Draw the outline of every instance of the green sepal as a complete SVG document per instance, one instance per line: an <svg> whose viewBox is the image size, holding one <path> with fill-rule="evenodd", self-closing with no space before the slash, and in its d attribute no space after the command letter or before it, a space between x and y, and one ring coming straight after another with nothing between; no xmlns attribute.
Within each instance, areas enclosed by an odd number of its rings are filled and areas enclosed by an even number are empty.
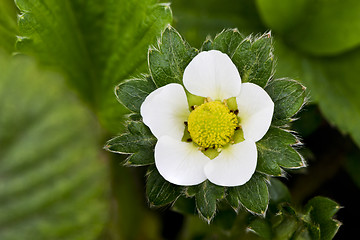
<svg viewBox="0 0 360 240"><path fill-rule="evenodd" d="M227 187L227 199L232 208L238 211L241 206L245 207L248 211L257 214L264 216L268 207L269 201L269 193L267 183L266 184L267 179L261 174L255 173L249 181L243 185L234 187Z"/></svg>
<svg viewBox="0 0 360 240"><path fill-rule="evenodd" d="M221 51L221 52L225 53L231 58L232 58L236 50L240 44L244 39L244 36L236 29L227 29L216 35L212 43L212 49Z"/></svg>
<svg viewBox="0 0 360 240"><path fill-rule="evenodd" d="M125 165L134 166L142 166L152 164L154 163L154 150L153 150L157 140L152 134L149 128L139 121L130 121L127 126L128 131L108 141L105 145L105 149L111 152L123 154L131 154L126 160Z"/></svg>
<svg viewBox="0 0 360 240"><path fill-rule="evenodd" d="M299 211L291 206L290 203L282 203L278 204L278 211L270 212L265 219L263 218L257 218L251 221L248 228L263 239L288 240L332 240L342 223L333 218L334 215L341 207L335 202L327 198L321 197L315 197L307 203L303 211Z"/></svg>
<svg viewBox="0 0 360 240"><path fill-rule="evenodd" d="M180 196L176 201L172 207L172 211L173 210L180 213L185 214L195 215L197 211L196 208L195 198L191 197Z"/></svg>
<svg viewBox="0 0 360 240"><path fill-rule="evenodd" d="M272 76L273 72L274 62L272 40L270 33L266 33L259 37L249 36L242 41L236 49L232 57L232 60L237 67L241 76L242 82L252 82L262 87L266 87L265 86Z"/></svg>
<svg viewBox="0 0 360 240"><path fill-rule="evenodd" d="M173 203L182 193L183 187L175 185L167 181L161 176L156 167L152 166L153 167L149 167L147 175L146 193L150 206L154 207L158 207Z"/></svg>
<svg viewBox="0 0 360 240"><path fill-rule="evenodd" d="M280 120L288 119L295 115L301 108L304 103L306 94L305 91L306 88L298 82L294 80L284 78L282 79L276 79L270 82L265 88L265 89L274 102L274 118Z"/></svg>
<svg viewBox="0 0 360 240"><path fill-rule="evenodd" d="M217 201L223 199L225 196L225 188L214 184L207 180L203 182L203 183L196 186L196 192L195 196L196 206L198 212L201 218L202 218L209 223L214 218L217 208Z"/></svg>
<svg viewBox="0 0 360 240"><path fill-rule="evenodd" d="M269 223L266 219L260 218L256 218L255 220L251 221L248 227L249 230L257 234L262 239L267 240L271 240L273 239L272 235L272 231L271 227Z"/></svg>
<svg viewBox="0 0 360 240"><path fill-rule="evenodd" d="M213 49L212 42L211 38L209 37L207 37L200 49L200 51L209 51Z"/></svg>
<svg viewBox="0 0 360 240"><path fill-rule="evenodd" d="M120 103L121 103L128 109L133 112L140 113L140 108L145 99L150 93L156 89L156 87L152 80L150 76L147 76L142 79L131 79L124 82L115 87L115 92L116 96Z"/></svg>
<svg viewBox="0 0 360 240"><path fill-rule="evenodd" d="M339 221L333 218L333 217L341 207L337 203L330 199L323 197L315 197L309 201L305 207L308 213L307 213L312 224L320 228L320 240L329 240L333 238L342 224Z"/></svg>
<svg viewBox="0 0 360 240"><path fill-rule="evenodd" d="M149 67L153 80L157 87L165 86L170 83L177 83L182 84L182 77L185 69L191 60L195 57L198 52L196 49L191 47L185 42L177 31L169 25L168 26L163 33L160 41L157 48L153 47L149 49L148 55Z"/></svg>
<svg viewBox="0 0 360 240"><path fill-rule="evenodd" d="M266 134L261 140L256 143L258 152L258 156L257 171L270 175L275 176L281 176L282 172L281 167L291 169L305 167L305 163L302 157L292 146L300 144L300 142L292 133L279 128L271 127Z"/></svg>

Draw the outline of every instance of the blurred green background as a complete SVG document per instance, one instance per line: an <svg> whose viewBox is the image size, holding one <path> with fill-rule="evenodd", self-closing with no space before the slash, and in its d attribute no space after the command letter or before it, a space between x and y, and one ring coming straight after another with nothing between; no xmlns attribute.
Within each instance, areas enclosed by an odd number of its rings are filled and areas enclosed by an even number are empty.
<svg viewBox="0 0 360 240"><path fill-rule="evenodd" d="M293 126L303 139L305 147L302 151L310 166L305 170L295 171L282 180L289 188L294 202L300 206L313 196L322 195L332 198L345 208L338 213L338 219L344 223L335 239L349 239L356 235L360 181L360 52L360 2L355 0L199 0L174 0L170 5L151 0L62 0L0 0L0 239L224 239L244 235L245 239L256 238L244 231L246 219L239 218L234 225L225 227L215 221L210 227L196 216L183 216L166 208L153 210L149 209L144 194L144 168L132 169L121 167L122 157L105 152L102 147L106 140L122 131L126 110L117 102L113 93L116 84L147 71L147 48L154 44L167 24L172 24L193 47L200 48L207 36L214 36L225 28L238 28L244 35L262 33L271 29L274 39L277 70L275 77L288 77L299 80L308 88L309 104L302 110Z"/></svg>

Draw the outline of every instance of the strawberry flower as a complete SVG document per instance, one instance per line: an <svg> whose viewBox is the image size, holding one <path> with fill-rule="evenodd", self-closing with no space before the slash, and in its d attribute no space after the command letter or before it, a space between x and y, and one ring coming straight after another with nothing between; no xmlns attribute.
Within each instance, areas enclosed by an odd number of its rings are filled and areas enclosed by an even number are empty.
<svg viewBox="0 0 360 240"><path fill-rule="evenodd" d="M172 83L159 88L149 94L141 106L140 112L144 122L158 140L155 147L155 164L160 174L168 181L176 185L187 186L199 184L207 179L216 185L225 186L240 186L250 180L255 171L257 163L257 151L256 144L266 133L270 126L274 109L274 103L264 89L254 83L242 83L240 75L235 65L227 55L217 50L200 52L186 67L183 76L183 85Z"/></svg>

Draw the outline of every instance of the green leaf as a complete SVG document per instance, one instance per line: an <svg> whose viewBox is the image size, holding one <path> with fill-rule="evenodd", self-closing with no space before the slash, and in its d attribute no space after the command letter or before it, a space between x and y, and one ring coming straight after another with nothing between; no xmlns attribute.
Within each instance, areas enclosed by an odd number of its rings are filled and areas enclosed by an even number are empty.
<svg viewBox="0 0 360 240"><path fill-rule="evenodd" d="M184 214L188 214L195 215L197 210L196 211L196 207L195 198L191 197L192 198L188 197L180 196L176 201L173 206L172 209L173 210L180 213Z"/></svg>
<svg viewBox="0 0 360 240"><path fill-rule="evenodd" d="M260 16L264 23L274 31L278 32L282 34L285 34L290 31L294 27L300 23L304 18L304 13L305 13L310 2L309 0L294 0L290 1L278 0L256 0L257 9L260 14Z"/></svg>
<svg viewBox="0 0 360 240"><path fill-rule="evenodd" d="M340 208L340 206L334 201L324 197L315 197L309 201L305 207L309 213L312 221L315 225L320 227L320 240L329 240L333 238L337 232L341 225L341 223L333 218L333 217Z"/></svg>
<svg viewBox="0 0 360 240"><path fill-rule="evenodd" d="M195 195L197 211L203 219L209 223L213 218L215 215L217 208L217 200L223 199L225 195L224 187L218 186L206 180L206 181L201 184L197 186L197 191Z"/></svg>
<svg viewBox="0 0 360 240"><path fill-rule="evenodd" d="M265 86L271 77L273 72L274 58L273 59L272 39L269 32L263 35L258 37L248 37L243 41L240 44L236 49L232 59L234 63L237 67L241 76L242 82L251 82L263 87Z"/></svg>
<svg viewBox="0 0 360 240"><path fill-rule="evenodd" d="M222 52L227 54L230 58L232 58L237 48L244 39L244 38L241 34L237 29L226 29L228 30L224 30L215 37L212 43L212 49L218 50Z"/></svg>
<svg viewBox="0 0 360 240"><path fill-rule="evenodd" d="M109 187L106 171L106 162L100 156L98 138L100 137L98 124L94 121L94 117L63 84L63 79L52 73L40 71L31 60L22 56L11 58L0 55L0 107L1 111L0 126L0 173L1 177L0 192L0 239L28 239L34 237L38 239L98 239L107 221L107 201L105 197Z"/></svg>
<svg viewBox="0 0 360 240"><path fill-rule="evenodd" d="M307 60L304 60L304 68L307 74L304 78L304 82L309 88L315 101L317 101L323 114L324 114L328 121L340 128L343 133L350 134L359 147L360 145L360 88L360 82L356 80L360 73L360 47L357 50L337 57Z"/></svg>
<svg viewBox="0 0 360 240"><path fill-rule="evenodd" d="M335 0L321 1L298 0L289 2L284 0L258 0L257 3L262 18L266 23L269 28L276 30L280 30L282 35L290 44L298 49L314 55L335 55L352 49L360 44L360 37L358 33L360 30L360 20L358 13L360 10L360 2L356 0L339 1Z"/></svg>
<svg viewBox="0 0 360 240"><path fill-rule="evenodd" d="M153 206L157 207L166 205L171 203L175 201L182 193L182 187L180 186L175 185L165 180L160 174L155 167L151 167L148 173L148 177L146 185L146 192L150 205Z"/></svg>
<svg viewBox="0 0 360 240"><path fill-rule="evenodd" d="M285 184L284 184L279 180L275 178L271 178L270 181L269 189L270 199L270 204L277 205L281 203L286 202L290 203L291 201L291 196L289 191Z"/></svg>
<svg viewBox="0 0 360 240"><path fill-rule="evenodd" d="M193 46L200 47L204 40L209 35L214 36L224 29L233 28L238 28L243 33L247 35L253 33L266 31L268 28L264 27L258 14L255 1L242 0L232 1L224 1L219 4L218 0L194 1L173 0L171 6L174 13L175 27L185 38Z"/></svg>
<svg viewBox="0 0 360 240"><path fill-rule="evenodd" d="M120 122L127 111L118 104L113 94L114 86L120 82L146 71L147 63L146 58L149 45L156 43L156 38L172 19L171 11L168 4L160 4L155 0L138 1L134 0L107 1L97 0L92 1L68 0L63 1L49 0L38 1L26 0L15 0L22 13L19 19L19 25L20 37L17 44L18 50L34 56L43 63L64 72L67 76L67 81L94 110L102 123L111 132L116 133L123 128Z"/></svg>
<svg viewBox="0 0 360 240"><path fill-rule="evenodd" d="M277 119L288 119L295 115L301 108L303 106L305 98L305 87L298 82L294 80L286 79L277 79L272 81L267 85L265 89L272 99L275 105L274 108L274 117Z"/></svg>
<svg viewBox="0 0 360 240"><path fill-rule="evenodd" d="M3 50L7 51L9 53L13 52L15 47L16 37L18 33L16 19L17 14L16 13L16 8L14 2L11 0L1 0L0 3L0 48Z"/></svg>
<svg viewBox="0 0 360 240"><path fill-rule="evenodd" d="M126 108L133 112L140 113L140 109L141 105L145 99L150 93L156 89L156 87L152 81L151 77L146 77L146 79L131 79L122 83L116 87L115 92L118 99Z"/></svg>
<svg viewBox="0 0 360 240"><path fill-rule="evenodd" d="M239 210L240 204L243 206L249 211L254 213L259 214L264 216L269 204L269 196L268 187L266 183L266 179L262 174L255 173L249 181L243 185L235 187L229 187L227 190L228 195L227 198L230 204L234 209Z"/></svg>
<svg viewBox="0 0 360 240"><path fill-rule="evenodd" d="M292 146L300 143L295 136L291 133L279 128L271 127L267 133L261 140L256 143L258 151L258 160L257 171L270 175L276 176L280 176L282 173L281 167L291 169L304 167L305 165L304 161L302 157Z"/></svg>
<svg viewBox="0 0 360 240"><path fill-rule="evenodd" d="M170 83L177 83L182 84L182 79L183 73L186 67L189 63L195 56L197 54L197 50L191 47L185 42L177 31L169 25L165 30L162 35L161 40L158 45L158 48L150 48L148 55L149 66L151 73L151 75L157 87L161 87Z"/></svg>
<svg viewBox="0 0 360 240"><path fill-rule="evenodd" d="M128 132L124 133L121 135L113 138L106 143L104 148L111 152L123 154L132 154L126 160L125 165L138 166L148 165L154 163L154 150L155 144L157 140L152 134L149 128L141 122L132 121L127 124Z"/></svg>

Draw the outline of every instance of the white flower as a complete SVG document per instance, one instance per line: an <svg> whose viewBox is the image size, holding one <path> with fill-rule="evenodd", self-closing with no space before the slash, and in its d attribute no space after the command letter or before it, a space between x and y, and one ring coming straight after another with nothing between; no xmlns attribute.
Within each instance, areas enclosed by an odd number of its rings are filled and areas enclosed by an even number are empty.
<svg viewBox="0 0 360 240"><path fill-rule="evenodd" d="M144 122L150 129L158 141L155 147L155 165L162 176L168 181L174 184L183 186L196 185L207 179L216 185L225 186L238 186L248 182L255 171L257 163L257 150L255 142L259 141L269 129L273 115L274 103L264 89L253 83L242 83L238 70L229 57L225 54L215 50L200 52L189 64L184 71L183 78L184 89L182 85L173 83L159 88L154 91L146 98L141 107L141 114ZM195 106L195 110L190 109L186 90L193 95L204 97L204 103L199 106ZM234 106L238 105L236 110L229 110L231 98ZM190 136L187 142L184 136Z"/></svg>

